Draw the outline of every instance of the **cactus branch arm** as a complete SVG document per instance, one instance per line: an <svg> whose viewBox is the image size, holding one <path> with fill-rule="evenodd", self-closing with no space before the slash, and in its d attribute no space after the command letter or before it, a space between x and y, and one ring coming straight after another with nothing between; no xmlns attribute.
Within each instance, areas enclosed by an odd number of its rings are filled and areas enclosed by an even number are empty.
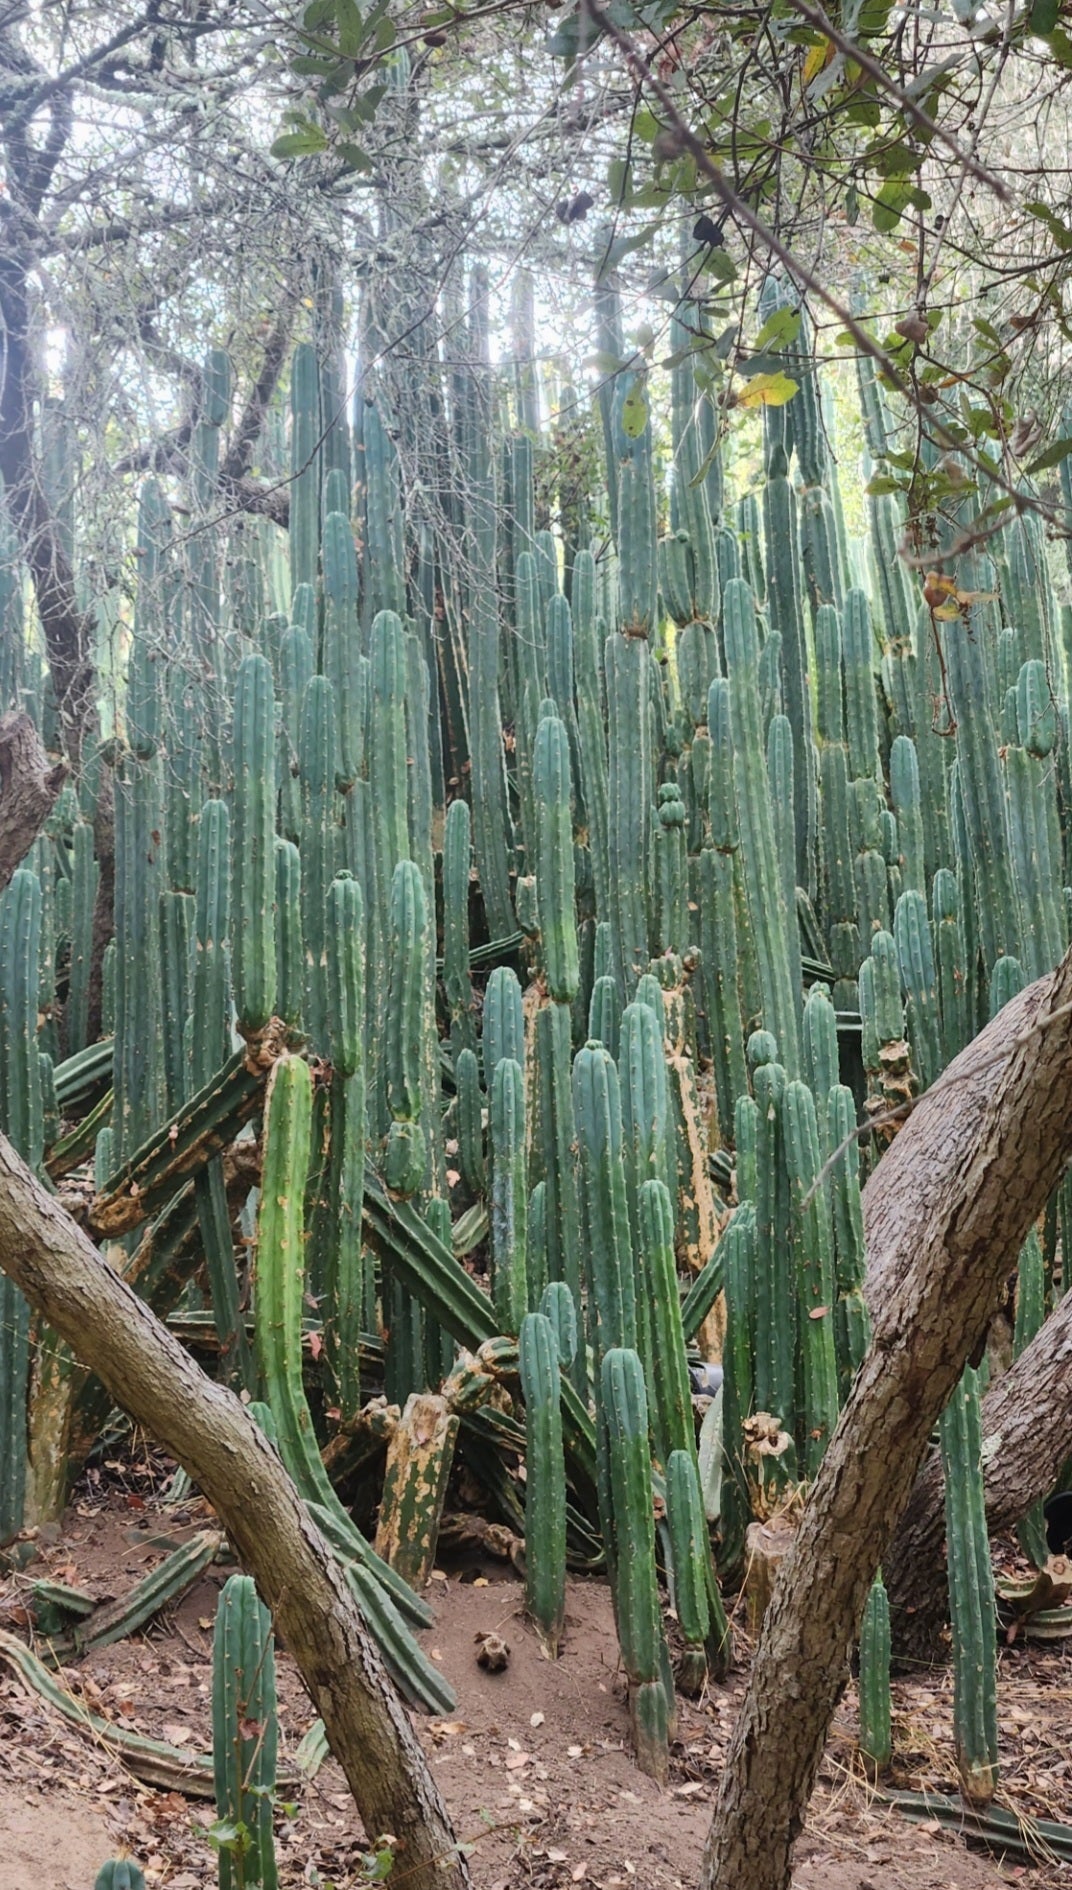
<svg viewBox="0 0 1072 1890"><path fill-rule="evenodd" d="M6 885L31 848L61 790L68 773L65 763L50 766L30 716L20 712L13 712L0 717L0 891Z"/></svg>
<svg viewBox="0 0 1072 1890"><path fill-rule="evenodd" d="M398 1839L398 1870L410 1890L468 1890L470 1875L409 1720L389 1681L336 1560L269 1444L232 1392L208 1379L29 1172L6 1140L0 1137L0 1267L106 1385L114 1398L179 1460L210 1500L245 1568L252 1574L322 1716L369 1837L389 1831Z"/></svg>
<svg viewBox="0 0 1072 1890"><path fill-rule="evenodd" d="M704 1859L700 1890L787 1890L792 1846L800 1828L870 1585L909 1495L932 1428L999 1300L1027 1230L1044 1205L1072 1152L1072 1121L1066 1104L1072 1065L1072 951L1056 970L1010 1003L922 1098L864 1193L873 1338L811 1492L796 1540L782 1568L764 1623L746 1696L734 1733Z"/></svg>

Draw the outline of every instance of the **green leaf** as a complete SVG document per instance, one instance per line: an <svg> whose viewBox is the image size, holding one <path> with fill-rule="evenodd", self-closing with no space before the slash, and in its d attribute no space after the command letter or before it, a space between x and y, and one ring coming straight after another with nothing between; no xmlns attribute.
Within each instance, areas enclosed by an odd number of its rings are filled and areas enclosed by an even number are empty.
<svg viewBox="0 0 1072 1890"><path fill-rule="evenodd" d="M1072 229L1045 204L1038 202L1028 202L1025 206L1027 212L1043 223L1062 252L1072 249Z"/></svg>
<svg viewBox="0 0 1072 1890"><path fill-rule="evenodd" d="M763 324L753 345L754 353L761 354L765 351L787 346L797 339L801 323L800 309L784 307L775 310Z"/></svg>
<svg viewBox="0 0 1072 1890"><path fill-rule="evenodd" d="M374 167L373 161L367 152L360 146L350 141L343 141L336 148L336 154L347 166L350 170L363 173L371 171Z"/></svg>
<svg viewBox="0 0 1072 1890"><path fill-rule="evenodd" d="M361 47L364 36L364 22L356 0L334 0L338 27L340 51L348 58L356 57Z"/></svg>
<svg viewBox="0 0 1072 1890"><path fill-rule="evenodd" d="M877 232L888 233L896 228L904 211L912 200L912 188L901 178L894 178L885 183L877 194L872 208L872 221Z"/></svg>
<svg viewBox="0 0 1072 1890"><path fill-rule="evenodd" d="M314 125L308 124L300 130L285 133L275 139L271 147L271 155L280 159L292 159L322 153L327 147L327 139L323 131Z"/></svg>
<svg viewBox="0 0 1072 1890"><path fill-rule="evenodd" d="M875 497L897 493L904 491L904 483L888 475L875 475L864 488L866 495Z"/></svg>
<svg viewBox="0 0 1072 1890"><path fill-rule="evenodd" d="M1046 36L1056 27L1059 16L1059 0L1033 0L1027 22L1028 32L1033 35Z"/></svg>
<svg viewBox="0 0 1072 1890"><path fill-rule="evenodd" d="M1041 471L1047 470L1059 464L1072 453L1072 437L1062 437L1053 442L1034 458L1026 470L1029 477Z"/></svg>
<svg viewBox="0 0 1072 1890"><path fill-rule="evenodd" d="M710 248L701 265L702 269L717 280L727 284L735 282L737 278L737 269L732 259L724 248Z"/></svg>

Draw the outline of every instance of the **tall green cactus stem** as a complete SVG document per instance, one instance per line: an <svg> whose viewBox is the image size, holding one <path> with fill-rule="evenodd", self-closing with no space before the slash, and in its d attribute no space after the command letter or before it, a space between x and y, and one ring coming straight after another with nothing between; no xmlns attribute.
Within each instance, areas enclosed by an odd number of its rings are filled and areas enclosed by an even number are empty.
<svg viewBox="0 0 1072 1890"><path fill-rule="evenodd" d="M570 785L570 758L566 724L558 717L543 716L537 729L533 766L533 790L537 813L536 888L543 972L550 996L557 1002L571 1003L579 987L579 958L574 906L574 869Z"/></svg>
<svg viewBox="0 0 1072 1890"><path fill-rule="evenodd" d="M614 634L606 640L605 665L609 733L608 756L608 848L611 902L609 914L614 939L615 961L614 968L625 1003L631 998L636 981L648 963L649 947L646 884L652 786L652 766L649 709L648 644L643 636Z"/></svg>
<svg viewBox="0 0 1072 1890"><path fill-rule="evenodd" d="M117 1154L121 1161L146 1139L159 1120L162 1099L161 1034L161 1004L157 942L162 816L158 757L141 761L127 759L116 771L114 782L115 840L116 1040L114 1065Z"/></svg>
<svg viewBox="0 0 1072 1890"><path fill-rule="evenodd" d="M732 1565L742 1545L749 1512L744 1469L743 1423L754 1410L753 1365L756 1358L755 1296L753 1285L757 1255L755 1207L745 1200L730 1219L719 1248L723 1256L726 1308L726 1334L723 1355L724 1382L723 1399L723 1450L728 1477L724 1483L721 1525L723 1563Z"/></svg>
<svg viewBox="0 0 1072 1890"><path fill-rule="evenodd" d="M940 1438L945 1480L946 1534L954 1676L954 1737L962 1793L971 1807L983 1809L992 1801L997 1779L997 1636L993 1578L985 1514L979 1373L967 1367L940 1421Z"/></svg>
<svg viewBox="0 0 1072 1890"><path fill-rule="evenodd" d="M795 1415L795 1364L797 1321L797 1297L790 1253L790 1204L784 1130L785 1070L779 1063L764 1063L754 1070L753 1083L758 1114L756 1158L756 1259L754 1297L755 1360L754 1365L754 1396L756 1409L776 1415L785 1429L792 1426Z"/></svg>
<svg viewBox="0 0 1072 1890"><path fill-rule="evenodd" d="M753 602L748 587L738 580L728 584L723 602L723 621L729 677L735 789L742 855L752 929L756 944L765 1024L777 1038L783 1065L791 1076L799 1068L799 1036L796 992L799 988L799 944L794 913L787 913L775 841L756 676L759 653Z"/></svg>
<svg viewBox="0 0 1072 1890"><path fill-rule="evenodd" d="M889 1604L881 1574L877 1574L868 1595L860 1633L859 1681L860 1751L876 1771L882 1772L889 1764L892 1753L890 1671L891 1642Z"/></svg>
<svg viewBox="0 0 1072 1890"><path fill-rule="evenodd" d="M566 1557L566 1484L562 1434L559 1341L550 1319L538 1312L525 1315L520 1328L520 1377L525 1406L526 1454L525 1514L526 1605L535 1625L542 1646L549 1660L557 1657L564 1622Z"/></svg>
<svg viewBox="0 0 1072 1890"><path fill-rule="evenodd" d="M397 451L376 400L364 399L361 422L366 490L366 546L365 569L369 608L374 615L385 609L400 615L405 611L405 564L403 540L401 482Z"/></svg>
<svg viewBox="0 0 1072 1890"><path fill-rule="evenodd" d="M460 1172L465 1186L471 1195L478 1198L484 1194L486 1186L482 1121L482 1097L478 1062L474 1051L465 1046L456 1056L455 1073L457 1096L457 1124Z"/></svg>
<svg viewBox="0 0 1072 1890"><path fill-rule="evenodd" d="M322 668L334 688L337 717L334 765L337 786L344 791L352 786L362 768L364 725L360 672L361 656L358 620L358 570L350 518L333 511L324 517L322 544L324 615Z"/></svg>
<svg viewBox="0 0 1072 1890"><path fill-rule="evenodd" d="M632 370L619 376L614 395L614 430L618 472L618 511L615 536L618 554L619 625L630 639L646 640L655 626L657 595L656 512L652 464L652 435L644 376ZM637 428L635 419L643 415L643 424Z"/></svg>
<svg viewBox="0 0 1072 1890"><path fill-rule="evenodd" d="M967 1040L966 993L966 969L959 892L956 875L947 868L939 868L934 875L931 887L931 910L938 985L941 1064L943 1068L958 1054Z"/></svg>
<svg viewBox="0 0 1072 1890"><path fill-rule="evenodd" d="M163 1001L163 1052L166 1106L169 1114L175 1114L191 1092L191 1075L186 1056L185 1026L191 1014L190 981L195 900L189 893L166 891L160 896L160 954Z"/></svg>
<svg viewBox="0 0 1072 1890"><path fill-rule="evenodd" d="M843 1403L870 1342L870 1322L863 1291L866 1269L866 1261L860 1181L860 1147L856 1134L856 1102L852 1091L839 1083L831 1089L827 1103L828 1140L832 1151L841 1149L829 1178L834 1250L834 1274L837 1291L835 1338L840 1396Z"/></svg>
<svg viewBox="0 0 1072 1890"><path fill-rule="evenodd" d="M577 1354L579 1339L577 1302L564 1280L553 1280L548 1283L541 1297L540 1310L549 1321L555 1333L560 1366L570 1366Z"/></svg>
<svg viewBox="0 0 1072 1890"><path fill-rule="evenodd" d="M673 1208L669 1192L661 1179L650 1179L640 1189L638 1201L638 1243L642 1264L642 1285L650 1313L652 1365L649 1400L657 1455L666 1466L673 1451L685 1451L695 1458L695 1438L687 1360L680 1311L680 1299L674 1252Z"/></svg>
<svg viewBox="0 0 1072 1890"><path fill-rule="evenodd" d="M605 1433L615 1545L616 1617L623 1664L629 1685L631 1718L639 1768L662 1783L668 1774L667 1701L662 1682L662 1635L655 1564L655 1543L647 1407L642 1366L635 1350L611 1348L602 1361L600 1414Z"/></svg>
<svg viewBox="0 0 1072 1890"><path fill-rule="evenodd" d="M362 1247L362 1214L366 1153L366 1111L364 954L363 950L364 916L360 887L354 879L342 875L333 881L327 900L327 954L329 1046L332 1068L331 1123L330 1222L324 1320L327 1358L343 1422L355 1417L361 1403L359 1346L365 1303L365 1272Z"/></svg>
<svg viewBox="0 0 1072 1890"><path fill-rule="evenodd" d="M791 1188L793 1246L796 1255L800 1300L800 1339L804 1461L807 1474L814 1477L838 1419L838 1389L835 1345L834 1268L828 1196L819 1181L822 1165L814 1101L810 1089L802 1082L787 1083L782 1104L786 1164Z"/></svg>
<svg viewBox="0 0 1072 1890"><path fill-rule="evenodd" d="M831 1088L839 1082L839 1055L836 1014L824 986L817 984L812 987L804 1008L803 1029L804 1073L815 1100L817 1119L825 1159L834 1145L828 1122L828 1102Z"/></svg>
<svg viewBox="0 0 1072 1890"><path fill-rule="evenodd" d="M486 396L483 384L474 390L474 415L468 441L472 521L468 656L469 676L469 713L474 847L490 935L495 938L508 936L515 928L510 888L510 859L512 835L502 735L503 720L499 700L500 646L499 602L495 586L497 517L488 415L483 409ZM481 358L486 346L486 318L481 314L479 340Z"/></svg>
<svg viewBox="0 0 1072 1890"><path fill-rule="evenodd" d="M294 351L291 367L291 497L289 522L290 572L292 593L300 584L316 585L320 528L320 445L321 425L318 363L315 350L310 343L301 343Z"/></svg>
<svg viewBox="0 0 1072 1890"><path fill-rule="evenodd" d="M315 656L311 638L300 624L292 624L282 637L280 655L280 687L281 695L280 756L279 762L281 823L284 836L295 843L300 840L302 823L302 797L299 773L302 715L306 686L315 672Z"/></svg>
<svg viewBox="0 0 1072 1890"><path fill-rule="evenodd" d="M588 1043L575 1057L573 1071L573 1102L580 1156L579 1169L583 1250L588 1262L588 1289L596 1317L597 1360L607 1350L622 1343L635 1348L637 1331L634 1280L623 1159L620 1093L616 1067L608 1051L598 1043Z"/></svg>
<svg viewBox="0 0 1072 1890"><path fill-rule="evenodd" d="M436 941L435 932L436 884L433 827L435 816L432 794L431 759L428 737L429 711L428 674L417 637L408 633L405 640L407 668L406 723L408 790L408 819L411 855L421 873L429 922L426 931L422 1018L422 1092L428 1125L433 1129L439 1125L440 1051L436 1015ZM441 1137L430 1134L431 1186L446 1186L446 1166Z"/></svg>
<svg viewBox="0 0 1072 1890"><path fill-rule="evenodd" d="M903 887L923 893L925 889L925 870L923 829L918 762L915 744L908 736L898 735L892 744L890 756L890 778L891 796L897 820L899 853Z"/></svg>
<svg viewBox="0 0 1072 1890"><path fill-rule="evenodd" d="M990 711L989 619L985 602L968 605L967 616L944 624L942 638L950 704L956 721L958 775L974 885L973 905L987 976L999 956L1020 957L1020 927L996 738ZM957 589L980 593L993 592L993 570L989 560L972 556L962 559L957 569Z"/></svg>
<svg viewBox="0 0 1072 1890"><path fill-rule="evenodd" d="M407 757L405 702L408 677L405 636L400 617L393 611L381 611L373 621L371 635L371 701L369 775L374 795L376 867L378 883L388 897L397 864L411 855L408 821Z"/></svg>
<svg viewBox="0 0 1072 1890"><path fill-rule="evenodd" d="M589 1009L588 1026L588 1037L604 1045L616 1061L619 1055L621 1022L623 1010L618 982L611 974L594 979Z"/></svg>
<svg viewBox="0 0 1072 1890"><path fill-rule="evenodd" d="M662 1180L669 1194L674 1177L671 1137L670 1101L662 1020L647 1003L633 1002L622 1013L619 1064L626 1192L633 1229L638 1229L639 1197L646 1182L652 1178Z"/></svg>
<svg viewBox="0 0 1072 1890"><path fill-rule="evenodd" d="M303 701L299 756L302 801L301 860L301 907L305 965L303 1024L314 1052L327 1054L326 923L326 895L335 875L337 846L336 797L334 763L335 735L334 689L325 677L315 674L307 685Z"/></svg>
<svg viewBox="0 0 1072 1890"><path fill-rule="evenodd" d="M427 912L421 875L415 864L403 858L396 867L391 885L390 924L390 975L385 1048L386 1099L391 1121L385 1153L385 1179L392 1190L404 1196L414 1194L424 1181L428 1147L422 1120L422 1041L424 962L426 950Z"/></svg>
<svg viewBox="0 0 1072 1890"><path fill-rule="evenodd" d="M579 828L585 824L578 724L575 709L575 671L573 626L569 603L560 593L552 597L547 608L547 677L549 698L555 705L567 732L572 793Z"/></svg>
<svg viewBox="0 0 1072 1890"><path fill-rule="evenodd" d="M485 1085L490 1093L496 1065L504 1057L511 1057L524 1067L525 1045L521 990L516 974L509 966L497 966L491 975L485 991L482 1036Z"/></svg>
<svg viewBox="0 0 1072 1890"><path fill-rule="evenodd" d="M189 1094L194 1095L212 1082L229 1057L231 1045L231 984L229 942L230 824L226 804L212 799L203 805L200 823L192 1005L192 1035ZM195 1176L195 1193L224 1375L252 1390L254 1374L239 1304L239 1286L222 1163L217 1156Z"/></svg>
<svg viewBox="0 0 1072 1890"><path fill-rule="evenodd" d="M95 856L93 828L88 821L78 821L73 829L72 848L71 941L68 993L65 1015L67 1053L72 1054L86 1046L89 1027L89 987L92 956L92 930L99 878L99 866Z"/></svg>
<svg viewBox="0 0 1072 1890"><path fill-rule="evenodd" d="M552 1003L540 1007L535 1019L535 1043L539 1134L544 1182L545 1242L549 1280L564 1283L575 1308L581 1306L582 1272L575 1147L576 1137L571 1079L572 1051L570 1014L565 1006ZM568 1363L573 1384L583 1397L587 1395L587 1369L583 1350L576 1348Z"/></svg>
<svg viewBox="0 0 1072 1890"><path fill-rule="evenodd" d="M275 702L271 669L265 657L251 653L240 662L237 676L233 743L234 787L232 841L232 904L235 922L233 961L234 996L239 1030L248 1038L260 1033L276 1010L276 968L274 912L275 878L275 782L273 765Z"/></svg>
<svg viewBox="0 0 1072 1890"><path fill-rule="evenodd" d="M259 1599L252 1578L240 1574L232 1576L219 1595L213 1650L213 1766L218 1817L235 1835L233 1842L221 1842L218 1852L219 1890L275 1890L278 1883L273 1834L273 1796L275 1787L278 1727L273 1636L268 1612Z"/></svg>
<svg viewBox="0 0 1072 1890"><path fill-rule="evenodd" d="M786 711L794 731L794 811L796 838L796 879L813 897L816 889L817 827L807 646L801 603L800 568L797 545L796 504L784 451L779 447L768 465L763 500L766 548L767 606L772 632L781 638L782 677ZM723 637L728 640L725 593L723 597Z"/></svg>
<svg viewBox="0 0 1072 1890"><path fill-rule="evenodd" d="M671 323L671 347L675 354L675 364L671 372L671 429L674 461L673 466L672 505L675 529L688 535L689 616L712 624L717 616L719 596L711 513L703 475L706 456L699 413L700 397L688 342L696 327L695 310L683 302Z"/></svg>
<svg viewBox="0 0 1072 1890"><path fill-rule="evenodd" d="M1056 723L1047 672L1041 663L1025 663L1017 679L1015 739L1004 747L1005 786L1014 879L1020 910L1022 963L1030 981L1053 969L1065 950L1068 932L1062 889L1062 849L1054 755L1057 744Z"/></svg>
<svg viewBox="0 0 1072 1890"><path fill-rule="evenodd" d="M686 811L677 782L667 781L659 788L656 819L653 830L653 847L655 871L654 935L659 951L684 952L691 940L685 837Z"/></svg>
<svg viewBox="0 0 1072 1890"><path fill-rule="evenodd" d="M708 1566L710 1562L710 1547L700 1488L699 1475L694 1453L677 1449L668 1459L666 1479L666 1504L673 1565L673 1604L686 1645L677 1676L683 1693L696 1697L707 1679L707 1661L704 1646L710 1631L710 1611L708 1599Z"/></svg>
<svg viewBox="0 0 1072 1890"><path fill-rule="evenodd" d="M197 822L202 796L204 766L203 746L206 718L204 692L201 680L187 673L182 662L172 662L168 669L165 696L165 748L167 757L166 832L167 874L170 886L177 890L192 891L195 879Z"/></svg>
<svg viewBox="0 0 1072 1890"><path fill-rule="evenodd" d="M296 1030L302 1016L305 972L301 914L301 861L297 847L289 840L277 839L275 845L275 908L277 987L276 1006L278 1014L290 1031Z"/></svg>
<svg viewBox="0 0 1072 1890"><path fill-rule="evenodd" d="M748 1089L737 976L737 938L733 854L706 848L699 855L699 917L702 987L707 1020L708 1042L713 1063L718 1116L724 1140L731 1136L736 1099Z"/></svg>
<svg viewBox="0 0 1072 1890"><path fill-rule="evenodd" d="M469 894L471 861L470 818L468 802L457 798L449 807L445 823L443 857L443 983L450 1014L452 1048L455 1059L463 1048L474 1049L476 1040L473 1016L473 992L469 966Z"/></svg>
<svg viewBox="0 0 1072 1890"><path fill-rule="evenodd" d="M519 1332L529 1301L526 1246L528 1195L525 1137L524 1077L520 1064L506 1056L496 1066L491 1094L489 1118L492 1159L492 1177L490 1206L492 1295L497 1318L503 1332L514 1335Z"/></svg>
<svg viewBox="0 0 1072 1890"><path fill-rule="evenodd" d="M868 601L864 592L854 588L846 595L842 617L842 654L846 737L848 742L850 775L853 780L878 776L879 770L875 668L876 647Z"/></svg>
<svg viewBox="0 0 1072 1890"><path fill-rule="evenodd" d="M609 853L608 819L609 815L607 743L603 719L600 634L596 622L594 598L596 575L591 551L580 551L574 563L572 596L575 645L576 706L581 780L595 887L597 913L609 914L612 907L612 874Z"/></svg>
<svg viewBox="0 0 1072 1890"><path fill-rule="evenodd" d="M921 892L910 890L902 894L895 913L894 928L903 985L907 995L907 1022L915 1067L924 1088L935 1080L941 1068L939 997L931 934L925 901Z"/></svg>

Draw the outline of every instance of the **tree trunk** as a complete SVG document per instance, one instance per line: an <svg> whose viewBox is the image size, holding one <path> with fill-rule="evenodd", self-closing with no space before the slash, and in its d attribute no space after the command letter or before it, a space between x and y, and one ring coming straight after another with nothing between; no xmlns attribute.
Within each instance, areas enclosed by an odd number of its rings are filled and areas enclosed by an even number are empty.
<svg viewBox="0 0 1072 1890"><path fill-rule="evenodd" d="M735 1728L703 1861L702 1890L787 1890L793 1842L798 1835L869 1588L909 1495L932 1428L998 1304L1028 1228L1045 1203L1072 1151L1072 1116L1067 1103L1072 1053L1072 951L1055 973L1026 989L971 1043L922 1099L866 1187L865 1208L873 1340L829 1446L767 1612L742 1710Z"/></svg>
<svg viewBox="0 0 1072 1890"><path fill-rule="evenodd" d="M68 770L64 763L52 765L45 754L32 719L26 713L14 712L0 716L0 891L5 887L32 847L62 789Z"/></svg>
<svg viewBox="0 0 1072 1890"><path fill-rule="evenodd" d="M992 1386L982 1405L986 1515L990 1533L1011 1529L1052 1490L1061 1467L1072 1453L1072 1293L1066 1294L1016 1363ZM948 1613L943 1480L940 1457L936 1451L926 1462L899 1523L882 1571L889 1598L895 1656L914 1663L935 1658Z"/></svg>
<svg viewBox="0 0 1072 1890"><path fill-rule="evenodd" d="M209 1380L0 1137L0 1266L109 1389L116 1402L177 1458L212 1503L242 1563L252 1575L325 1723L332 1750L345 1772L369 1838L390 1832L397 1840L398 1873L410 1890L469 1890L471 1876L405 1710L389 1681L337 1562L271 1447L233 1393Z"/></svg>

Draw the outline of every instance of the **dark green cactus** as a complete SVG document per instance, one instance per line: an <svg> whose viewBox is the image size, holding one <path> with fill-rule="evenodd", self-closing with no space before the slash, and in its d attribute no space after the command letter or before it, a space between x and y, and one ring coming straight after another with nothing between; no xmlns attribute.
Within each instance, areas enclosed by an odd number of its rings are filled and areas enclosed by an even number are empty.
<svg viewBox="0 0 1072 1890"><path fill-rule="evenodd" d="M616 1617L623 1664L629 1684L631 1713L638 1766L650 1776L664 1781L667 1771L667 1700L663 1685L663 1644L655 1566L654 1524L647 1408L642 1367L635 1350L611 1348L602 1362L600 1414L605 1433L615 1545Z"/></svg>
<svg viewBox="0 0 1072 1890"><path fill-rule="evenodd" d="M489 1114L492 1176L490 1207L492 1280L492 1296L501 1330L512 1335L518 1333L529 1302L526 1248L528 1192L525 1147L524 1076L520 1065L511 1057L503 1057L495 1067Z"/></svg>
<svg viewBox="0 0 1072 1890"><path fill-rule="evenodd" d="M599 1043L589 1043L578 1053L573 1066L573 1104L580 1156L579 1174L582 1224L582 1248L587 1258L589 1292L595 1311L598 1354L620 1344L636 1347L636 1307L623 1158L620 1094L617 1070L609 1052Z"/></svg>
<svg viewBox="0 0 1072 1890"><path fill-rule="evenodd" d="M275 735L275 703L271 668L263 656L252 654L242 659L237 674L233 745L235 786L232 837L232 904L235 921L233 960L234 997L239 1029L247 1037L256 1035L268 1022L276 1006L275 878L275 783L272 763Z"/></svg>
<svg viewBox="0 0 1072 1890"><path fill-rule="evenodd" d="M967 1367L940 1421L940 1437L945 1478L946 1533L954 1675L954 1736L962 1793L969 1804L981 1809L991 1802L997 1781L997 1637L993 1579L985 1514L979 1380L977 1372Z"/></svg>
<svg viewBox="0 0 1072 1890"><path fill-rule="evenodd" d="M890 1662L891 1645L889 1604L882 1578L878 1573L870 1589L861 1627L859 1673L860 1751L876 1770L882 1772L889 1764L892 1751L891 1720Z"/></svg>
<svg viewBox="0 0 1072 1890"><path fill-rule="evenodd" d="M426 945L427 911L420 872L413 862L403 858L396 866L391 886L390 925L390 978L386 1025L385 1063L387 1104L391 1119L385 1154L385 1177L390 1187L399 1194L410 1195L423 1185L428 1149L422 1114L421 1054L424 969Z"/></svg>
<svg viewBox="0 0 1072 1890"><path fill-rule="evenodd" d="M225 1830L218 1837L218 1879L221 1890L276 1889L278 1882L272 1821L278 1735L274 1648L270 1619L249 1576L233 1575L221 1592L217 1608L213 1650L213 1761L217 1814Z"/></svg>
<svg viewBox="0 0 1072 1890"><path fill-rule="evenodd" d="M556 1658L562 1633L565 1608L566 1541L566 1484L561 1422L559 1340L553 1324L541 1313L528 1313L521 1323L519 1356L522 1392L525 1402L526 1454L525 1514L526 1604L548 1658Z"/></svg>
<svg viewBox="0 0 1072 1890"><path fill-rule="evenodd" d="M542 964L547 987L553 1000L570 1003L576 995L579 983L579 958L574 906L574 869L570 785L570 759L566 724L557 717L543 716L537 730L533 763L533 790L537 816L536 862L536 888Z"/></svg>

